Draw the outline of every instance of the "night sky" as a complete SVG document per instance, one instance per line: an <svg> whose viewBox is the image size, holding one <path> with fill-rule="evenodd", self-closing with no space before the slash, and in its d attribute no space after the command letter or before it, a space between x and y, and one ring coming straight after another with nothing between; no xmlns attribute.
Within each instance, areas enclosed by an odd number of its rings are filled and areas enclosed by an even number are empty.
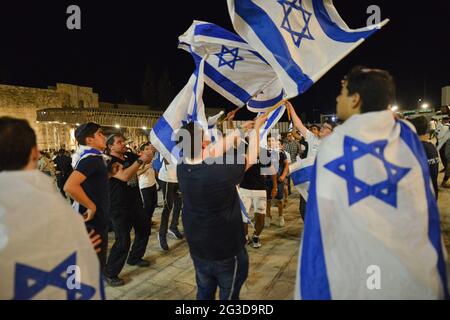
<svg viewBox="0 0 450 320"><path fill-rule="evenodd" d="M211 22L233 31L225 0L130 1L2 1L0 9L0 30L2 43L0 53L0 83L44 88L57 82L62 82L90 86L99 94L101 101L139 104L143 103L142 91L145 69L148 64L157 75L168 70L175 94L183 87L192 72L194 65L188 52L177 49L177 39L190 25L194 19ZM391 22L343 60L302 96L293 100L297 110L306 113L310 121L313 114L318 121L318 113L333 112L340 79L353 65L364 65L390 70L397 82L397 102L402 107L415 108L420 97L434 106L440 106L441 86L450 85L450 0L430 0L425 2L374 0L335 0L335 5L343 18L352 29L364 26L368 17L366 10L369 5L374 4L381 6L382 19L390 18ZM66 28L66 8L71 4L80 5L82 14L82 30L70 31ZM211 90L206 90L204 99L207 106L234 109L233 105ZM251 113L241 112L241 118L249 117Z"/></svg>

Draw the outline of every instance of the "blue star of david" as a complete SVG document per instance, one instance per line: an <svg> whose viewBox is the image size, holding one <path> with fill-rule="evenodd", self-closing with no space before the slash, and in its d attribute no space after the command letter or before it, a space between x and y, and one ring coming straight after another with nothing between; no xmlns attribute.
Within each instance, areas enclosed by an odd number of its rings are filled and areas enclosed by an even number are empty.
<svg viewBox="0 0 450 320"><path fill-rule="evenodd" d="M324 167L340 177L346 180L347 186L349 207L369 196L373 196L382 201L395 208L397 207L397 188L398 184L408 173L412 169L401 167L387 161L384 155L384 151L387 144L387 140L381 140L367 144L347 136L344 139L344 155L328 163ZM387 174L387 180L378 183L371 186L355 176L354 161L366 155L369 154L380 160L383 164Z"/></svg>
<svg viewBox="0 0 450 320"><path fill-rule="evenodd" d="M278 3L283 6L284 16L282 23L280 27L290 33L293 41L295 45L299 48L301 44L302 39L314 40L314 38L311 34L309 28L309 24L312 14L305 9L302 4L302 0L291 0L293 1L285 0L279 0ZM295 11L300 12L304 22L304 25L301 31L295 30L292 28L291 23L289 19L290 14Z"/></svg>
<svg viewBox="0 0 450 320"><path fill-rule="evenodd" d="M96 288L80 283L80 289L75 288L70 289L67 282L69 275L63 276L63 274L67 272L69 266L73 266L76 265L76 251L49 272L19 263L16 263L14 293L14 299L23 300L28 300L32 298L47 287L52 286L65 290L67 295L67 300L87 300L92 298L96 292ZM30 280L34 282L30 284Z"/></svg>
<svg viewBox="0 0 450 320"><path fill-rule="evenodd" d="M232 69L234 70L237 61L240 61L245 60L237 54L239 54L239 48L230 49L223 45L222 44L221 52L216 54L215 55L219 58L219 62L218 66L219 68L225 65L227 65ZM224 59L228 56L228 58L230 54L232 56L232 60L228 60Z"/></svg>

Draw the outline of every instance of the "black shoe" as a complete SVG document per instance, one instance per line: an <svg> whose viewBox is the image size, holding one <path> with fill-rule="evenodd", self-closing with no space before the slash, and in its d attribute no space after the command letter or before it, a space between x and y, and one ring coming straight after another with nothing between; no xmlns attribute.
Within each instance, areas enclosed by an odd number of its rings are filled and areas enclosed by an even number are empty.
<svg viewBox="0 0 450 320"><path fill-rule="evenodd" d="M109 278L111 277L104 276L104 278L107 284L112 287L116 287L123 286L125 284L124 280L117 277L118 276Z"/></svg>
<svg viewBox="0 0 450 320"><path fill-rule="evenodd" d="M169 249L169 245L168 247L166 236L162 236L158 234L158 239L160 248L165 251L168 251Z"/></svg>
<svg viewBox="0 0 450 320"><path fill-rule="evenodd" d="M127 262L128 265L142 267L149 267L150 265L151 264L147 261L142 259L140 259L135 262Z"/></svg>
<svg viewBox="0 0 450 320"><path fill-rule="evenodd" d="M176 239L179 240L183 239L183 236L178 229L170 229L168 230L168 234L169 234Z"/></svg>

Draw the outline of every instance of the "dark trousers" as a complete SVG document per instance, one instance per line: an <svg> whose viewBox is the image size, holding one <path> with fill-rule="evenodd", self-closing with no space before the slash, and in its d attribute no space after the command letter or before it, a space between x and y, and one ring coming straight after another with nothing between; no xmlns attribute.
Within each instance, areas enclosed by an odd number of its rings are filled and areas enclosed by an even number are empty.
<svg viewBox="0 0 450 320"><path fill-rule="evenodd" d="M106 265L107 260L108 240L108 227L106 223L103 227L90 221L85 223L88 233L92 230L94 230L96 234L100 235L102 241L99 247L100 247L101 251L97 253L98 258L100 263L101 269L103 272Z"/></svg>
<svg viewBox="0 0 450 320"><path fill-rule="evenodd" d="M157 205L158 198L156 185L153 186L148 188L145 188L141 189L141 192L143 200L144 208L150 220L152 219L154 211Z"/></svg>
<svg viewBox="0 0 450 320"><path fill-rule="evenodd" d="M248 276L249 260L245 247L237 256L228 259L217 261L212 261L199 258L191 255L195 267L197 287L197 300L214 300L217 288L218 286L220 289L219 296L220 300L239 300L239 296L241 288Z"/></svg>
<svg viewBox="0 0 450 320"><path fill-rule="evenodd" d="M115 235L115 241L111 249L105 271L105 275L108 277L117 277L121 271L128 257L128 262L135 263L144 256L148 242L151 230L151 225L150 220L140 201L137 201L137 204L131 208L111 208L111 218ZM135 237L130 251L131 240L130 233L132 226L135 231Z"/></svg>
<svg viewBox="0 0 450 320"><path fill-rule="evenodd" d="M64 186L68 178L68 176L61 175L57 175L56 178L57 186L60 191L60 192L64 198L68 198L67 197L64 191Z"/></svg>
<svg viewBox="0 0 450 320"><path fill-rule="evenodd" d="M288 175L287 178L288 194L291 195L291 177L292 176Z"/></svg>
<svg viewBox="0 0 450 320"><path fill-rule="evenodd" d="M172 218L170 228L174 230L178 228L179 220L182 204L182 199L180 191L177 183L168 183L161 180L161 186L163 194L164 200L164 206L163 210L161 214L161 219L159 231L159 236L165 236L167 232L168 228L169 220L170 213L172 212Z"/></svg>
<svg viewBox="0 0 450 320"><path fill-rule="evenodd" d="M300 195L300 199L299 208L300 214L303 220L304 221L305 221L306 207L306 202L304 198Z"/></svg>
<svg viewBox="0 0 450 320"><path fill-rule="evenodd" d="M444 170L446 170L448 165L448 158L447 160L445 152L446 146L446 144L449 142L446 142L441 148L439 151L440 156L442 163L444 167Z"/></svg>

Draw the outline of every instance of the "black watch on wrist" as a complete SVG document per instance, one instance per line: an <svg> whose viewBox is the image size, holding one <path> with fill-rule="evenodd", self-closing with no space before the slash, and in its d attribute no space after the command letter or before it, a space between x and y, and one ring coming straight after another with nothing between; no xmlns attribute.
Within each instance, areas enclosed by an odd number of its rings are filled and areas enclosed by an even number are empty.
<svg viewBox="0 0 450 320"><path fill-rule="evenodd" d="M139 165L143 165L144 161L142 159L138 158L136 161Z"/></svg>

